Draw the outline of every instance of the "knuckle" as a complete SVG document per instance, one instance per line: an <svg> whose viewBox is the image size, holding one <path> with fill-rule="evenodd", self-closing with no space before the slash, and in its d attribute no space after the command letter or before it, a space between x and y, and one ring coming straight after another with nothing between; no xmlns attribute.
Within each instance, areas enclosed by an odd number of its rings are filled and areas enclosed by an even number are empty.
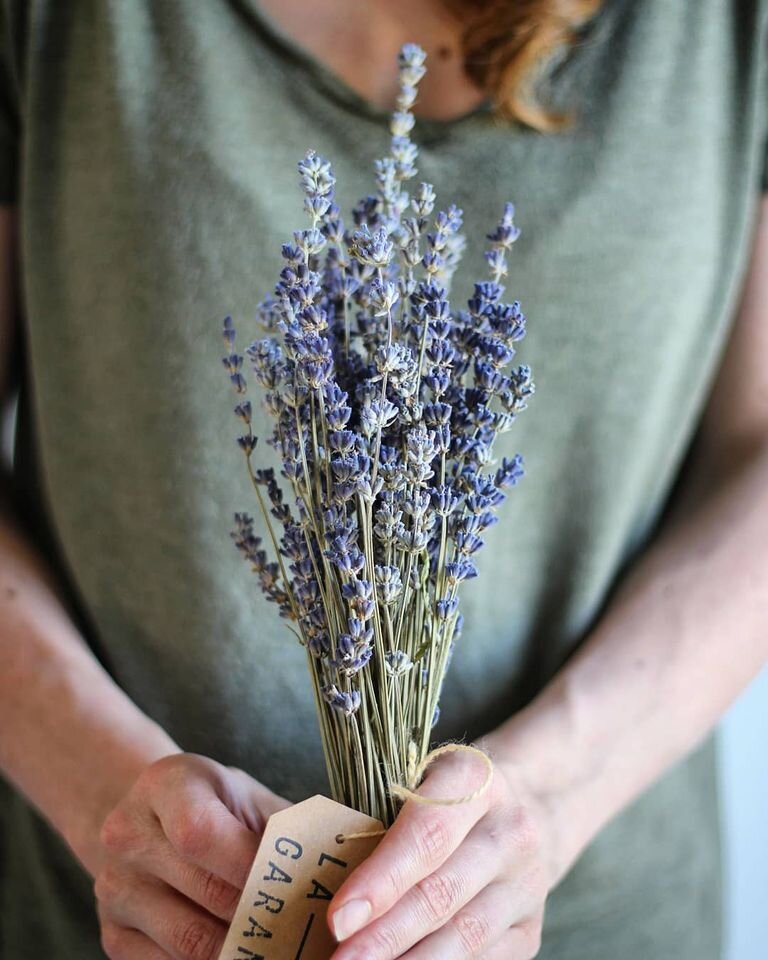
<svg viewBox="0 0 768 960"><path fill-rule="evenodd" d="M227 915L233 912L240 897L240 891L216 875L204 870L199 870L196 874L196 887L201 891L202 904L217 914L223 914Z"/></svg>
<svg viewBox="0 0 768 960"><path fill-rule="evenodd" d="M500 810L489 814L484 819L483 824L485 828L487 837L493 847L503 846L511 833L510 826L510 816L508 813L509 807L505 807Z"/></svg>
<svg viewBox="0 0 768 960"><path fill-rule="evenodd" d="M139 832L128 813L121 807L115 807L107 816L100 827L99 836L99 841L106 850L117 853L129 853L138 846Z"/></svg>
<svg viewBox="0 0 768 960"><path fill-rule="evenodd" d="M147 783L156 784L163 781L185 763L185 754L180 753L176 754L170 754L160 758L151 763L144 768L140 776L141 780Z"/></svg>
<svg viewBox="0 0 768 960"><path fill-rule="evenodd" d="M187 960L211 960L215 956L216 936L208 924L200 920L194 920L182 923L175 927L172 934L172 942L177 952Z"/></svg>
<svg viewBox="0 0 768 960"><path fill-rule="evenodd" d="M187 753L176 753L162 757L145 767L142 771L134 786L134 791L148 798L154 797L194 775L199 775L200 769L200 758L195 755Z"/></svg>
<svg viewBox="0 0 768 960"><path fill-rule="evenodd" d="M405 862L399 862L390 864L379 872L377 879L377 887L371 899L377 912L388 908L408 891L412 882L409 878Z"/></svg>
<svg viewBox="0 0 768 960"><path fill-rule="evenodd" d="M527 808L522 806L514 809L511 816L511 839L516 851L524 856L533 856L537 854L541 847L540 829L536 820Z"/></svg>
<svg viewBox="0 0 768 960"><path fill-rule="evenodd" d="M387 924L380 924L373 928L369 934L368 941L362 955L376 957L390 957L399 956L403 948L403 944L397 927Z"/></svg>
<svg viewBox="0 0 768 960"><path fill-rule="evenodd" d="M169 771L174 767L175 756L171 757L164 757L151 763L142 770L134 785L133 790L138 793L151 796L165 784Z"/></svg>
<svg viewBox="0 0 768 960"><path fill-rule="evenodd" d="M181 856L191 861L205 856L210 849L212 830L212 818L208 807L199 807L183 811L168 825L168 839Z"/></svg>
<svg viewBox="0 0 768 960"><path fill-rule="evenodd" d="M464 911L452 917L450 921L455 929L463 951L466 956L472 957L480 954L487 945L490 933L490 927L489 920L484 914Z"/></svg>
<svg viewBox="0 0 768 960"><path fill-rule="evenodd" d="M461 901L463 890L463 883L457 875L444 873L440 874L434 873L420 880L415 886L419 893L423 911L430 922L439 922L454 911Z"/></svg>
<svg viewBox="0 0 768 960"><path fill-rule="evenodd" d="M106 923L102 925L100 936L100 943L103 951L110 960L122 960L126 956L124 935L121 929L114 924L110 923Z"/></svg>
<svg viewBox="0 0 768 960"><path fill-rule="evenodd" d="M122 887L122 883L115 868L110 864L106 864L96 876L94 884L94 893L97 900L104 904L110 904L116 902L118 894Z"/></svg>
<svg viewBox="0 0 768 960"><path fill-rule="evenodd" d="M450 851L450 835L447 825L440 817L431 816L422 820L412 828L412 839L420 864L432 865L442 863Z"/></svg>

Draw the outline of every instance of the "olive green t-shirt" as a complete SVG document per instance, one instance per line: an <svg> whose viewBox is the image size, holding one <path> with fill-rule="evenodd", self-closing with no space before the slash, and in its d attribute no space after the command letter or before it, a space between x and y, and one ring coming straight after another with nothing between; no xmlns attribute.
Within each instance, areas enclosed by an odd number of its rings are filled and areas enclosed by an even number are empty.
<svg viewBox="0 0 768 960"><path fill-rule="evenodd" d="M293 801L328 789L304 652L266 601L229 538L234 510L256 512L236 437L231 390L221 367L220 323L228 312L247 337L259 299L270 293L280 267L279 245L305 224L295 164L311 146L333 162L342 211L374 188L372 162L388 150L387 118L270 25L251 0L4 0L0 92L0 201L20 205L25 316L15 468L18 509L31 535L67 585L72 613L97 656L139 707L162 724L182 747L240 767ZM479 558L480 576L464 589L465 630L452 662L433 739L480 737L530 700L588 634L622 572L654 534L701 415L743 286L765 174L768 121L768 2L762 0L608 0L572 51L547 69L552 105L577 109L579 121L571 131L553 136L497 121L483 108L453 122L416 122L420 178L434 183L439 201L461 205L470 247L453 285L457 301L483 273L483 238L511 198L522 233L513 250L507 296L520 300L530 323L519 357L534 368L538 394L496 452L525 454L527 476L511 495ZM603 829L547 902L542 960L716 960L720 955L720 857L714 736L708 739ZM94 960L101 955L92 884L64 844L18 793L5 784L0 795L0 960Z"/></svg>

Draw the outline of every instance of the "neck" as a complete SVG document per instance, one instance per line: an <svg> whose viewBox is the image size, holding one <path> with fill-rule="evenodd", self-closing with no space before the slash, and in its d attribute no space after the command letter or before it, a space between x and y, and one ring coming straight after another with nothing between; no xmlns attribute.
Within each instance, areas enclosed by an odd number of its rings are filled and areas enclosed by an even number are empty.
<svg viewBox="0 0 768 960"><path fill-rule="evenodd" d="M476 108L485 97L464 74L461 52L461 27L444 8L440 0L313 0L311 19L307 16L305 0L257 0L266 15L286 34L331 70L356 92L381 109L392 110L397 92L397 53L404 42L416 42L426 50L428 71L419 88L419 96L414 112L421 117L442 120L452 119Z"/></svg>

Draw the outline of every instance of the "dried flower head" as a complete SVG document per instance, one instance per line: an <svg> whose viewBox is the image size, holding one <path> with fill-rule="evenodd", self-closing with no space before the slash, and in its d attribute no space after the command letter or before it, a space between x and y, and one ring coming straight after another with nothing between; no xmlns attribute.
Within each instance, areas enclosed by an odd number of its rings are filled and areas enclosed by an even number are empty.
<svg viewBox="0 0 768 960"><path fill-rule="evenodd" d="M396 810L387 784L406 775L408 743L415 742L423 758L438 714L442 682L461 629L459 586L478 575L476 560L499 507L523 474L520 455L495 463L494 442L526 407L534 388L529 366L512 366L527 323L518 301L504 301L509 251L519 235L511 202L505 205L485 255L490 277L477 283L464 309L452 308L448 287L464 247L462 211L453 205L436 212L433 185L421 182L409 193L418 155L412 110L425 69L425 51L408 43L399 55L400 89L391 122L390 154L375 163L376 192L358 202L347 227L335 200L336 181L329 162L311 149L297 167L309 226L295 231L281 251L283 264L272 295L260 304L256 314L265 332L238 354L232 318L224 319L225 368L239 400L234 411L246 429L238 438L267 528L272 551L265 549L249 516L238 512L232 536L268 596L292 624L307 652L335 798L392 823ZM247 392L244 355L263 394L263 407L273 426L266 440L281 458L280 474L255 467L254 413Z"/></svg>

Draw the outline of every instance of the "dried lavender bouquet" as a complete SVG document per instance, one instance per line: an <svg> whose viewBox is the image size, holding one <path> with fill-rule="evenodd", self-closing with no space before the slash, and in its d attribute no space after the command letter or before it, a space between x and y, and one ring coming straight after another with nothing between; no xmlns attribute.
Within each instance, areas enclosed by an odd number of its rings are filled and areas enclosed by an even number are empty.
<svg viewBox="0 0 768 960"><path fill-rule="evenodd" d="M534 391L529 366L512 366L516 344L526 333L519 302L502 302L507 253L519 235L508 203L485 252L491 279L476 284L466 310L451 310L447 290L464 246L461 211L455 205L434 215L435 192L423 182L410 195L404 185L416 175L417 146L410 140L417 86L425 71L425 52L410 43L399 54L400 91L391 121L391 154L375 163L377 191L353 208L354 227L345 228L333 196L335 182L329 163L312 151L298 164L310 225L281 248L284 264L273 296L259 305L258 318L268 334L244 349L274 427L268 441L280 455L282 483L273 469L256 467L251 402L241 398L234 411L246 426L238 439L271 540L271 560L246 513L235 513L234 541L306 650L333 799L392 824L398 809L388 785L412 782L413 769L428 752L443 682L462 623L458 595L460 584L478 575L473 557L483 545L482 532L498 519L494 511L523 473L520 455L494 465L493 446L497 434L507 431ZM237 394L245 394L244 357L236 352L234 323L226 316L223 329L227 353L223 361Z"/></svg>

